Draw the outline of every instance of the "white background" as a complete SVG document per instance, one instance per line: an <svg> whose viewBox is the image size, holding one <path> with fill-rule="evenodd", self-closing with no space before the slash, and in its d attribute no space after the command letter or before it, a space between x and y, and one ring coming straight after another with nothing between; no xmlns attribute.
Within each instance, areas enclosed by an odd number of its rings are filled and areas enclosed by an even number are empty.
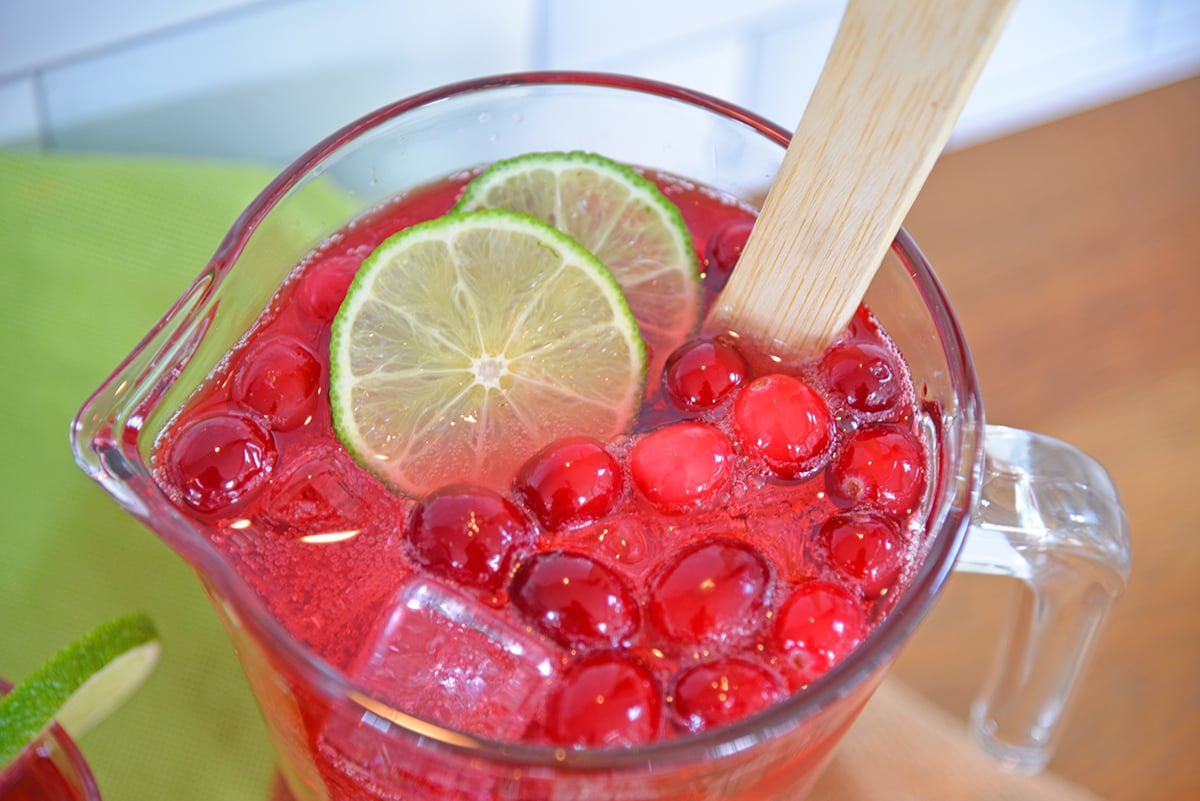
<svg viewBox="0 0 1200 801"><path fill-rule="evenodd" d="M445 82L491 73L538 68L596 69L631 73L672 81L740 103L790 128L798 120L834 34L843 0L282 0L0 0L0 144L50 149L160 154L284 163L333 129L384 103ZM1200 72L1200 0L1020 0L951 141L951 147L989 138Z"/></svg>

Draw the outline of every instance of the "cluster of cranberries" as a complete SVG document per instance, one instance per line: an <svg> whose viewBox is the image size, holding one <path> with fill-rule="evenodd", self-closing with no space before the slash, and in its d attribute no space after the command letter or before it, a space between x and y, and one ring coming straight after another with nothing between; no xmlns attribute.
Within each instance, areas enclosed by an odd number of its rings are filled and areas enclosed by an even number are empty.
<svg viewBox="0 0 1200 801"><path fill-rule="evenodd" d="M561 647L566 657L534 736L570 746L621 746L653 741L668 731L699 732L757 713L827 672L865 637L872 624L869 606L898 588L909 545L904 523L919 505L924 491L925 452L907 420L912 398L891 349L852 335L806 369L809 379L785 372L755 372L732 340L704 336L686 343L666 361L661 394L676 418L615 443L572 437L552 443L522 465L507 495L471 485L446 486L431 493L414 505L404 533L411 557L425 573L457 584L516 614L522 624ZM794 537L810 539L825 564L805 575L787 575L774 551L753 539L756 491L810 496L816 484L822 505L811 531L793 531ZM623 514L657 522L656 534L666 539L649 568L624 564L589 536ZM677 523L707 513L719 518L735 505L750 516L749 529L670 539ZM866 332L870 321L863 315L855 325Z"/></svg>
<svg viewBox="0 0 1200 801"><path fill-rule="evenodd" d="M504 597L525 623L572 655L548 702L543 731L549 741L577 746L630 745L659 738L665 723L683 731L702 731L761 710L827 672L863 639L870 626L867 605L898 586L905 553L904 521L918 505L924 489L924 453L918 437L902 422L876 422L877 415L893 414L907 397L892 353L863 342L840 343L818 366L824 393L795 375L771 372L755 376L734 343L708 336L685 344L666 363L663 393L680 418L636 435L623 447L581 437L555 441L523 465L508 496L471 486L445 486L416 503L404 533L413 558L425 572L491 596ZM796 531L796 537L815 536L831 576L785 577L767 551L746 536L706 536L667 545L650 571L629 571L574 539L571 548L541 549L563 532L592 526L621 511L664 520L659 532L671 532L670 522L726 503L742 474L786 488L821 482L831 511L814 532ZM840 421L825 397L838 398Z"/></svg>
<svg viewBox="0 0 1200 801"><path fill-rule="evenodd" d="M911 545L906 525L925 491L925 453L912 425L913 392L899 358L864 309L843 336L819 361L784 369L742 352L729 336L705 336L690 340L669 357L636 434L609 443L580 437L553 442L522 465L507 494L468 484L442 487L409 506L402 530L406 559L421 571L470 592L561 648L564 666L530 737L580 747L634 745L677 732L700 732L760 711L826 673L865 637L873 623L872 606L896 594ZM318 402L325 368L315 348L285 331L253 345L232 363L227 398L218 413L197 415L176 431L161 468L175 498L203 516L225 516L267 487L279 458L275 439L328 412ZM329 259L296 286L298 311L325 324L331 318L359 259ZM634 518L661 537L649 565L631 566L588 537L617 518ZM804 525L786 533L815 557L798 569L755 533L775 513L759 501L767 496L810 508ZM711 271L728 270L739 254L749 223L718 230L707 251ZM704 515L717 523L701 534L680 535L689 519Z"/></svg>

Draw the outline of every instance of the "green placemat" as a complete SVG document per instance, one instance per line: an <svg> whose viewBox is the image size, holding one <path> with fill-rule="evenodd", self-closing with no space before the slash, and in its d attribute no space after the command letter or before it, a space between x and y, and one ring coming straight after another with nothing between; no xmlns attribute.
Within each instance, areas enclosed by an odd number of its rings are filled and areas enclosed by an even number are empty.
<svg viewBox="0 0 1200 801"><path fill-rule="evenodd" d="M132 701L80 742L106 799L263 801L271 773L271 751L254 703L223 629L188 567L75 468L68 444L69 423L80 406L205 265L231 222L274 174L270 169L104 157L43 156L0 151L0 355L4 388L0 396L4 454L0 467L4 527L0 532L0 674L19 679L58 648L107 618L139 609L149 612L160 629L164 653L159 668Z"/></svg>

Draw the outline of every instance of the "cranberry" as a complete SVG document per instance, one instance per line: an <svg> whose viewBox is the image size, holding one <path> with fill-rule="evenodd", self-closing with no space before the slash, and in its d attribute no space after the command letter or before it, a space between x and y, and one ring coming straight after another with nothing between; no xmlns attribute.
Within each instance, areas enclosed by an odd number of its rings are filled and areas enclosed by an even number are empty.
<svg viewBox="0 0 1200 801"><path fill-rule="evenodd" d="M521 511L506 498L486 488L467 485L450 485L429 493L415 507L405 533L416 561L434 575L468 586L493 591L501 588L509 576L511 567L533 547L534 529Z"/></svg>
<svg viewBox="0 0 1200 801"><path fill-rule="evenodd" d="M362 256L341 255L329 257L310 265L301 279L296 291L296 298L300 309L317 321L328 323L335 317L344 299L348 289L362 261Z"/></svg>
<svg viewBox="0 0 1200 801"><path fill-rule="evenodd" d="M797 686L804 686L825 673L854 649L864 638L867 626L866 615L861 603L844 587L829 581L813 580L801 585L784 601L775 620L773 642Z"/></svg>
<svg viewBox="0 0 1200 801"><path fill-rule="evenodd" d="M543 526L552 530L594 521L608 514L616 507L623 491L623 480L620 465L599 441L590 438L578 437L560 440L548 446L530 459L520 470L515 481L515 492L526 503Z"/></svg>
<svg viewBox="0 0 1200 801"><path fill-rule="evenodd" d="M867 511L854 511L832 515L822 527L819 534L828 551L830 563L841 575L859 586L866 598L877 598L886 593L897 582L903 565L900 534L895 524L886 517Z"/></svg>
<svg viewBox="0 0 1200 801"><path fill-rule="evenodd" d="M766 667L756 662L736 657L726 657L692 666L682 672L677 679L672 697L672 705L677 725L688 732L697 733L744 718L768 708L783 697L784 692L780 679Z"/></svg>
<svg viewBox="0 0 1200 801"><path fill-rule="evenodd" d="M167 448L163 465L167 481L178 490L181 501L201 514L213 514L232 511L237 505L246 501L268 484L277 460L276 446L270 431L254 419L239 415L215 415L187 423Z"/></svg>
<svg viewBox="0 0 1200 801"><path fill-rule="evenodd" d="M678 646L693 647L737 640L749 635L758 625L769 600L771 577L766 559L750 545L731 539L720 538L692 546L668 561L652 580L647 612L657 630Z"/></svg>
<svg viewBox="0 0 1200 801"><path fill-rule="evenodd" d="M722 272L727 273L732 271L744 249L753 227L754 220L736 220L724 224L710 236L708 246L707 259L710 265Z"/></svg>
<svg viewBox="0 0 1200 801"><path fill-rule="evenodd" d="M700 338L685 344L675 351L667 360L664 371L664 383L667 395L675 405L683 409L693 411L714 407L748 377L749 369L746 360L732 344L718 339Z"/></svg>
<svg viewBox="0 0 1200 801"><path fill-rule="evenodd" d="M637 441L631 452L630 471L634 483L645 497L660 510L669 513L681 513L698 507L713 498L731 482L733 471L733 448L727 437L717 429L699 422L686 422L675 424L653 431Z"/></svg>
<svg viewBox="0 0 1200 801"><path fill-rule="evenodd" d="M545 728L547 736L556 744L575 747L626 747L654 741L659 734L661 715L661 691L651 671L639 661L616 652L604 651L583 658L564 672L548 701Z"/></svg>
<svg viewBox="0 0 1200 801"><path fill-rule="evenodd" d="M734 428L743 452L764 464L774 474L783 478L794 478L817 469L828 456L833 437L833 421L826 403L809 385L797 378L781 374L772 374L756 379L741 390L734 402L733 411Z"/></svg>
<svg viewBox="0 0 1200 801"><path fill-rule="evenodd" d="M884 345L868 342L850 341L838 344L829 349L821 360L820 367L832 392L845 400L845 404L852 409L869 414L885 412L897 405L903 397L903 384L902 377L891 352Z"/></svg>
<svg viewBox="0 0 1200 801"><path fill-rule="evenodd" d="M231 388L231 400L236 404L258 412L265 416L276 431L289 431L295 429L311 418L320 390L322 368L316 357L298 341L290 337L278 337L265 341L245 354L233 376Z"/></svg>
<svg viewBox="0 0 1200 801"><path fill-rule="evenodd" d="M567 552L546 552L534 556L523 564L514 578L510 595L515 606L545 634L566 647L615 646L628 638L638 627L638 607L631 588L621 576L588 556Z"/></svg>
<svg viewBox="0 0 1200 801"><path fill-rule="evenodd" d="M925 469L921 444L913 432L899 425L881 424L861 428L848 439L842 451L827 467L826 484L830 500L843 508L865 506L899 518L909 515L920 503L924 488Z"/></svg>

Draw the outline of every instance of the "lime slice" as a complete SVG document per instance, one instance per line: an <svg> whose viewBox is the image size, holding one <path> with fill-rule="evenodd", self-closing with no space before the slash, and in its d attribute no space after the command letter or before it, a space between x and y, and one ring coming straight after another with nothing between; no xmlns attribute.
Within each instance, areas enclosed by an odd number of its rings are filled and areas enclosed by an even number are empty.
<svg viewBox="0 0 1200 801"><path fill-rule="evenodd" d="M629 429L639 409L645 380L646 349L631 311L610 271L575 241L534 217L502 210L450 214L403 230L380 245L361 267L333 323L330 347L332 417L337 435L357 460L398 490L414 497L449 483L468 482L504 490L522 462L551 441L570 434L605 438Z"/></svg>
<svg viewBox="0 0 1200 801"><path fill-rule="evenodd" d="M657 376L663 361L697 329L702 315L703 292L695 250L680 210L654 184L629 167L599 155L577 151L527 154L492 164L467 186L455 209L502 208L530 214L545 221L572 237L608 267L622 288L650 350L650 376Z"/></svg>
<svg viewBox="0 0 1200 801"><path fill-rule="evenodd" d="M157 662L160 648L153 623L144 614L137 613L110 620L57 653L0 700L0 767L5 764L56 721L73 738L81 736L121 705L142 684Z"/></svg>

